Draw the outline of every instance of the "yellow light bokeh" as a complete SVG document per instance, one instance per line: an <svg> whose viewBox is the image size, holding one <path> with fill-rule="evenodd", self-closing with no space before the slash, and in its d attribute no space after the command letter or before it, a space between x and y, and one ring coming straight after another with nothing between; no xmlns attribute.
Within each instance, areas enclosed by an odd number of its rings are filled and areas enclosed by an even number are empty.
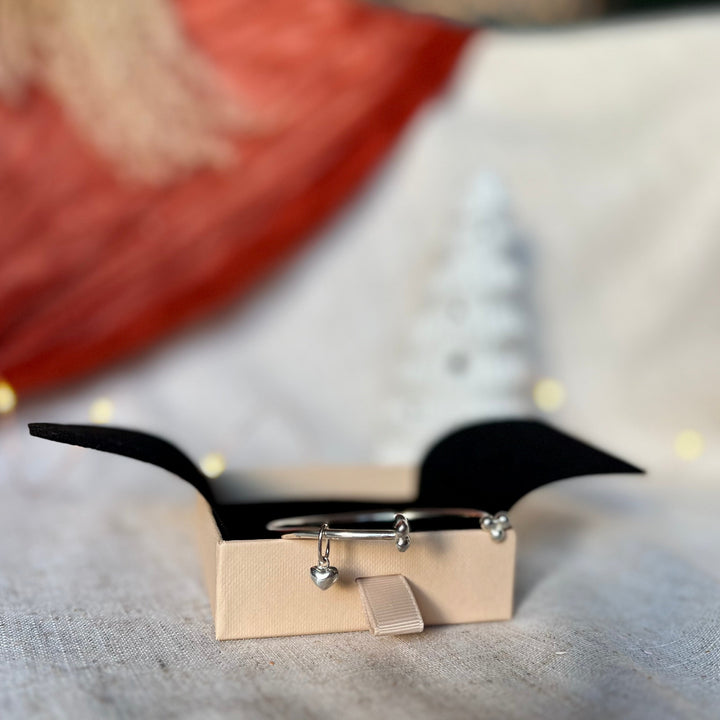
<svg viewBox="0 0 720 720"><path fill-rule="evenodd" d="M674 449L677 456L684 460L690 461L695 460L703 454L704 450L704 439L701 433L691 429L686 429L677 434L674 444Z"/></svg>
<svg viewBox="0 0 720 720"><path fill-rule="evenodd" d="M206 476L210 478L216 478L224 472L226 468L226 459L221 453L215 452L210 452L201 459L200 464L201 469Z"/></svg>
<svg viewBox="0 0 720 720"><path fill-rule="evenodd" d="M6 381L0 379L0 414L9 414L14 410L17 404L17 396L12 386Z"/></svg>
<svg viewBox="0 0 720 720"><path fill-rule="evenodd" d="M536 406L544 412L553 412L558 410L564 405L566 398L566 391L563 385L557 380L550 378L543 378L536 382L533 389L533 399Z"/></svg>
<svg viewBox="0 0 720 720"><path fill-rule="evenodd" d="M111 421L114 415L115 407L113 401L106 397L99 397L91 405L89 415L91 422L98 424L105 424Z"/></svg>

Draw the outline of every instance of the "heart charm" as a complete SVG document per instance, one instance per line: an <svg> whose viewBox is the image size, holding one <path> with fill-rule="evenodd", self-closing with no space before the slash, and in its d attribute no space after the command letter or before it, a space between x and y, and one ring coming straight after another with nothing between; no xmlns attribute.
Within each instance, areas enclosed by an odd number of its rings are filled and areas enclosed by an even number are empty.
<svg viewBox="0 0 720 720"><path fill-rule="evenodd" d="M328 565L325 566L317 565L310 568L310 573L314 583L322 590L325 590L331 587L337 580L339 576L338 570L336 567Z"/></svg>

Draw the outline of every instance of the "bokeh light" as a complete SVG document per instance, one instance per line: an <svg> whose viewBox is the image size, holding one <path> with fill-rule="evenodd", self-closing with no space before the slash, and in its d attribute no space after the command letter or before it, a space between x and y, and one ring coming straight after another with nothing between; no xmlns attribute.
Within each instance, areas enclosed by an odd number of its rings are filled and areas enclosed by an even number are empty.
<svg viewBox="0 0 720 720"><path fill-rule="evenodd" d="M543 378L536 382L533 389L533 399L536 406L543 412L554 412L560 409L564 405L566 398L566 391L562 383L557 380L550 378Z"/></svg>
<svg viewBox="0 0 720 720"><path fill-rule="evenodd" d="M95 400L90 407L89 415L91 422L98 424L105 424L111 421L115 412L115 406L112 400L106 397L102 397Z"/></svg>
<svg viewBox="0 0 720 720"><path fill-rule="evenodd" d="M8 414L14 410L17 404L17 396L12 386L6 381L0 379L0 414Z"/></svg>
<svg viewBox="0 0 720 720"><path fill-rule="evenodd" d="M675 438L674 447L676 455L680 458L684 460L690 461L698 459L703 453L705 444L702 434L695 430L687 429L680 432Z"/></svg>
<svg viewBox="0 0 720 720"><path fill-rule="evenodd" d="M220 452L210 452L201 459L200 464L201 469L206 476L210 478L215 478L221 475L226 470L226 459Z"/></svg>

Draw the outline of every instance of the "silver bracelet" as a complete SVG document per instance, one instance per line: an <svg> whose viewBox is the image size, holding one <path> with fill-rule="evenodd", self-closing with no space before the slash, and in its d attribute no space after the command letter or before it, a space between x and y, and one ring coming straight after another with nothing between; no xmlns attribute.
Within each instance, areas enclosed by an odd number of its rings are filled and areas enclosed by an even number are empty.
<svg viewBox="0 0 720 720"><path fill-rule="evenodd" d="M399 552L405 552L410 544L410 521L443 517L477 518L481 529L488 531L493 541L502 542L511 526L507 513L490 514L480 510L464 508L414 508L399 512L388 510L376 510L293 517L277 519L267 523L266 530L283 533L282 539L316 539L318 543L318 563L310 569L312 580L323 590L329 588L338 578L338 570L329 564L330 540L393 540ZM333 523L365 523L393 522L392 527L385 529L367 528L363 529L330 527Z"/></svg>

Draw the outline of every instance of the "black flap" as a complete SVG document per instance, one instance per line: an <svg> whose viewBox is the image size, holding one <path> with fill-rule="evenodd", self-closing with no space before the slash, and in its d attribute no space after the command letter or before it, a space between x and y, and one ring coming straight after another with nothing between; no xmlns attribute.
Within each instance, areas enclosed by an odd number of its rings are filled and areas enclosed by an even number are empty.
<svg viewBox="0 0 720 720"><path fill-rule="evenodd" d="M642 473L640 469L565 434L542 422L530 420L507 420L462 427L440 440L429 450L420 466L419 496L411 503L405 501L349 502L344 500L271 502L239 504L222 504L218 502L205 475L182 451L166 440L138 431L104 426L34 423L29 426L31 435L47 439L113 453L156 465L176 475L191 484L210 504L222 535L225 540L278 537L264 528L271 519L309 514L323 514L382 507L398 510L413 507L470 507L492 512L510 509L515 502L534 489L557 480L583 475L621 473ZM413 521L415 530L478 526L476 521L458 518L441 518L427 521Z"/></svg>

